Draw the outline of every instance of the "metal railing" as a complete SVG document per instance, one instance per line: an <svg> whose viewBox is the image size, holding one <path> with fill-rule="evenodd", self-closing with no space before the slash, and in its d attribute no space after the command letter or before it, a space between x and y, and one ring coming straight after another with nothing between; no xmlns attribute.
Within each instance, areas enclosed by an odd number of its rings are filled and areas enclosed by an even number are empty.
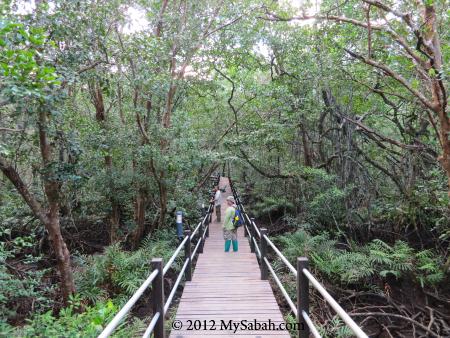
<svg viewBox="0 0 450 338"><path fill-rule="evenodd" d="M97 338L108 338L124 319L139 299L151 284L152 292L152 299L151 299L153 314L152 318L142 337L147 338L153 333L155 338L161 338L165 336L164 327L165 316L168 311L183 277L189 282L192 278L192 263L195 257L196 253L202 253L204 243L209 234L209 227L214 209L213 203L210 203L208 208L203 214L202 219L193 231L185 230L183 238L168 261L164 266L162 258L153 258L151 261L152 272L128 301L114 317ZM166 301L164 301L164 277L167 273L183 249L184 249L184 260L183 265L172 288ZM195 248L191 252L192 241L197 236L198 239ZM220 177L218 174L213 181L216 186Z"/></svg>
<svg viewBox="0 0 450 338"><path fill-rule="evenodd" d="M324 287L313 275L309 270L309 263L307 257L298 257L296 267L294 267L269 238L267 234L267 229L263 228L259 229L256 224L254 219L248 216L230 177L229 179L231 189L237 206L243 215L244 223L245 236L249 237L251 252L255 252L259 260L262 280L267 280L270 272L274 280L295 316L299 325L298 337L303 338L308 338L310 333L316 338L320 338L321 336L317 328L312 321L309 315L309 288L310 284L321 294L324 299L353 332L356 337L361 338L369 338L346 312L327 291ZM269 246L273 250L279 259L284 263L290 272L296 277L297 285L297 305L293 302L270 263L267 256Z"/></svg>

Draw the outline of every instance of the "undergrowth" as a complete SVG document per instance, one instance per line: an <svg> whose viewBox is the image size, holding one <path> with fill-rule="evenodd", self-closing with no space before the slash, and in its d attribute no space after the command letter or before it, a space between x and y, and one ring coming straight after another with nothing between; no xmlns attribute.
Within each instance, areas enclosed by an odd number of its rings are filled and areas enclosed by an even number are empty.
<svg viewBox="0 0 450 338"><path fill-rule="evenodd" d="M81 297L93 303L99 301L103 301L113 295L126 298L133 294L134 292L150 274L150 263L152 258L157 257L161 257L166 262L173 253L176 246L175 237L172 233L166 230L163 230L143 240L140 248L133 252L126 251L122 249L120 244L115 244L106 248L104 254L100 255L80 256L78 260L79 267L79 271L75 274L78 292ZM178 262L175 262L173 267L176 269L180 268Z"/></svg>
<svg viewBox="0 0 450 338"><path fill-rule="evenodd" d="M72 297L69 306L62 308L57 315L53 310L54 301L48 295L49 290L42 289L42 278L46 271L42 270L35 271L31 270L21 278L10 273L5 265L6 259L13 257L14 252L8 251L2 242L0 248L0 281L2 285L0 289L0 337L96 337L124 304L148 276L151 272L150 265L151 259L155 257L162 257L165 262L170 258L176 246L175 236L168 230L162 230L143 240L141 246L138 250L131 252L124 250L119 243L106 247L103 254L75 257L74 262L77 267L75 271L77 294ZM16 316L13 304L25 299L35 301L34 316L26 321L26 325L19 327L12 326L7 319ZM139 335L145 328L143 321L130 315L128 319L115 331L113 337L127 337ZM179 261L175 261L172 267L176 272L180 267Z"/></svg>
<svg viewBox="0 0 450 338"><path fill-rule="evenodd" d="M295 262L296 258L302 256L309 257L311 266L333 282L343 285L353 284L370 285L375 281L392 275L396 279L410 277L423 287L434 287L445 278L442 258L430 250L416 250L412 248L404 241L396 241L392 246L380 240L376 239L362 246L353 245L351 251L339 248L337 240L331 239L327 231L317 235L311 235L304 230L299 230L294 233L279 236L276 241L281 245L282 251L291 262Z"/></svg>

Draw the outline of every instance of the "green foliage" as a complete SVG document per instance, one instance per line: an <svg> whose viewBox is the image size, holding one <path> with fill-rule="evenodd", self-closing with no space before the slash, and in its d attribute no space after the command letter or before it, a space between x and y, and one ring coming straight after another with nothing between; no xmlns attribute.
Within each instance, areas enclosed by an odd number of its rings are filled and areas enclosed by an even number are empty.
<svg viewBox="0 0 450 338"><path fill-rule="evenodd" d="M374 217L380 218L385 222L407 227L413 225L425 229L436 231L440 234L444 233L448 230L446 225L450 223L450 215L448 212L448 206L450 202L447 192L441 189L445 183L441 170L433 169L428 173L429 177L425 180L418 181L411 190L408 200L396 199L394 198L381 200L376 202L373 209Z"/></svg>
<svg viewBox="0 0 450 338"><path fill-rule="evenodd" d="M253 211L257 217L266 216L264 215L269 215L274 212L278 212L282 211L284 213L290 211L292 211L293 207L294 207L292 203L285 198L277 198L269 196L262 199L263 200L255 204Z"/></svg>
<svg viewBox="0 0 450 338"><path fill-rule="evenodd" d="M354 337L353 333L349 327L339 318L335 316L332 320L327 323L327 325L323 326L319 326L319 331L323 338L343 338Z"/></svg>
<svg viewBox="0 0 450 338"><path fill-rule="evenodd" d="M49 273L49 269L43 269L37 270L32 267L40 262L41 258L28 255L23 259L10 264L7 260L12 260L20 251L33 245L29 237L16 237L13 242L8 244L0 242L0 326L5 324L7 320L12 320L17 316L29 315L23 312L31 310L35 313L46 311L52 307L52 302L51 297L54 291L52 286L47 286L44 280L45 275ZM6 248L11 246L11 249Z"/></svg>
<svg viewBox="0 0 450 338"><path fill-rule="evenodd" d="M95 306L87 306L80 312L80 304L78 299L72 299L71 304L67 307L61 310L58 317L54 316L51 311L33 317L29 324L20 329L16 329L12 337L75 337L97 337L104 327L113 317L119 309L111 300L97 303ZM115 332L114 337L123 337L137 333L129 327L125 329L122 324Z"/></svg>
<svg viewBox="0 0 450 338"><path fill-rule="evenodd" d="M370 260L371 264L378 267L379 274L383 277L386 277L389 273L396 277L400 277L403 274L412 270L413 266L413 250L407 243L400 241L395 242L393 248L381 240L375 239L368 246L369 253L367 258Z"/></svg>
<svg viewBox="0 0 450 338"><path fill-rule="evenodd" d="M374 29L371 34L347 21L314 23L278 22L257 19L272 12L282 19L312 10L313 1L304 1L300 10L294 1L188 1L183 9L170 1L161 18L161 1L120 0L110 1L41 1L29 14L21 14L21 1L0 0L0 155L18 171L30 193L44 208L49 204L42 182L49 180L57 183L62 233L74 258L74 273L82 302L97 305L87 308L84 320L95 322L96 311L113 312L106 301L113 296L116 307L148 276L150 257L168 257L176 246L169 231L150 235L136 252L128 252L117 243L89 256L79 256L76 250L91 253L107 243L113 205L119 214L118 241L125 240L136 227L136 195L145 198L145 225L155 225L163 211L182 210L191 224L199 220L197 206L204 202L198 184L212 165L231 164L233 178L242 175L247 194L256 204L248 209L262 218L285 217L287 229L303 229L278 239L290 259L307 254L314 269L333 282L353 287L359 283L370 288L384 278L413 278L424 288L437 286L444 280L443 259L435 252L446 252L450 235L446 177L436 158L442 149L428 112L414 95L396 80L346 53L346 48L390 67L427 98L432 98L428 80L447 73L450 56L446 29L449 25L445 1L426 1L435 5L443 59L443 70L423 72L386 30ZM9 181L0 179L0 237L4 242L0 272L0 312L4 318L14 316L18 303L33 299L36 313L50 309L47 269L41 269L39 252L49 253L46 231ZM362 1L344 1L337 7L335 1L323 0L313 9L330 18L344 15L353 20L376 23L384 20L384 8L367 10ZM48 313L35 316L35 336L60 335L63 327L82 321L76 305L57 316ZM417 35L401 20L389 19L389 25L411 49L416 49ZM414 242L372 240L386 231L401 235L412 231L426 239L420 251ZM406 1L395 2L395 9L408 14L422 34L421 9L415 2ZM39 129L46 131L52 159L42 161L40 147ZM340 322L333 321L326 330L331 336L347 336ZM36 119L44 111L49 121L44 127ZM161 19L161 36L155 36L155 24ZM442 75L443 88L449 80ZM97 330L94 324L86 336Z"/></svg>
<svg viewBox="0 0 450 338"><path fill-rule="evenodd" d="M350 251L337 248L337 241L330 239L329 234L325 233L313 236L303 230L299 230L294 233L278 237L277 241L283 249L283 253L293 262L297 257L304 256L309 257L314 268L333 281L345 284L355 284L370 285L371 278L385 278L389 275L399 278L411 276L420 283L421 287L437 285L444 279L443 260L429 250L416 251L403 241L397 241L391 246L380 240L376 239L364 246L354 248Z"/></svg>
<svg viewBox="0 0 450 338"><path fill-rule="evenodd" d="M436 285L445 279L445 274L444 270L442 266L442 258L437 256L430 250L423 250L415 254L415 269L416 277L420 284L422 288L428 285Z"/></svg>
<svg viewBox="0 0 450 338"><path fill-rule="evenodd" d="M162 231L157 234L147 238L143 241L140 249L133 252L124 251L119 244L115 244L106 248L104 254L91 256L83 256L79 257L79 262L80 270L76 275L78 291L80 296L92 302L102 301L108 297L108 293L112 295L121 295L125 298L133 294L150 273L150 262L153 257L161 257L166 261L170 258L176 246L175 237L170 231ZM173 267L179 268L177 261Z"/></svg>
<svg viewBox="0 0 450 338"><path fill-rule="evenodd" d="M55 68L44 63L39 49L50 46L44 29L33 27L27 27L23 24L4 21L0 20L0 60L0 76L7 80L9 83L2 93L3 95L10 96L16 100L23 97L32 96L38 98L42 98L42 89L49 86L59 85L60 83L56 74Z"/></svg>

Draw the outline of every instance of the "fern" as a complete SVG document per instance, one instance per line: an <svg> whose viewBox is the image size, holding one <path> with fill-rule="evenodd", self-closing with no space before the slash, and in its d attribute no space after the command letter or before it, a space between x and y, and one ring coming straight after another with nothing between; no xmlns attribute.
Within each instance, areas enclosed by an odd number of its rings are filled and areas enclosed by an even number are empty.
<svg viewBox="0 0 450 338"><path fill-rule="evenodd" d="M92 256L88 257L80 257L80 273L76 275L78 289L83 298L93 302L104 300L110 295L121 294L130 295L134 293L150 273L150 262L153 257L162 257L166 262L172 254L175 248L175 243L174 236L167 231L161 231L151 237L148 237L143 240L141 247L137 251L131 252L124 251L119 244L115 244L108 247L103 255ZM179 269L180 265L176 262L172 268Z"/></svg>
<svg viewBox="0 0 450 338"><path fill-rule="evenodd" d="M371 278L378 277L385 278L389 276L400 278L411 275L419 282L422 287L426 285L435 285L444 279L443 262L430 250L416 252L406 242L400 241L395 242L392 246L378 239L374 240L367 245L362 247L353 246L352 251L337 249L337 242L329 237L327 232L314 236L301 229L294 233L281 236L276 239L277 244L281 246L283 252L291 262L295 262L296 258L300 256L310 257L311 265L334 282L339 282L345 284L355 284L359 283L368 285Z"/></svg>
<svg viewBox="0 0 450 338"><path fill-rule="evenodd" d="M318 327L319 332L323 338L343 338L352 337L354 336L351 330L340 318L336 317L335 317L325 325L323 327L322 325Z"/></svg>
<svg viewBox="0 0 450 338"><path fill-rule="evenodd" d="M260 202L255 205L253 210L256 216L268 215L274 212L285 209L289 211L294 209L294 205L284 197L278 197L280 198L272 197L266 197Z"/></svg>
<svg viewBox="0 0 450 338"><path fill-rule="evenodd" d="M369 254L368 258L377 269L382 277L386 277L390 274L398 278L404 273L413 270L413 249L406 243L402 241L397 241L393 247L378 239L374 239L368 246L369 250Z"/></svg>
<svg viewBox="0 0 450 338"><path fill-rule="evenodd" d="M358 252L345 252L333 259L331 262L334 266L334 271L340 271L340 277L341 281L349 284L352 283L356 283L362 280L366 280L372 276L375 272L374 267L370 263L365 254Z"/></svg>
<svg viewBox="0 0 450 338"><path fill-rule="evenodd" d="M437 257L431 250L424 250L419 252L415 254L416 264L416 273L417 279L420 284L422 288L427 284L434 286L440 282L444 279L445 275L442 268L443 264L442 260Z"/></svg>

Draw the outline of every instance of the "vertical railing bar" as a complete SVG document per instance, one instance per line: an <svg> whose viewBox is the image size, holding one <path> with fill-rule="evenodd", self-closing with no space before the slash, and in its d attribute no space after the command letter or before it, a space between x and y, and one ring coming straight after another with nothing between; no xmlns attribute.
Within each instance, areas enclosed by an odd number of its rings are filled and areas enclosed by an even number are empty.
<svg viewBox="0 0 450 338"><path fill-rule="evenodd" d="M204 244L203 233L204 228L203 223L203 219L201 222L201 226L200 226L198 239L200 242L201 243L198 251L200 255L201 254L203 253Z"/></svg>
<svg viewBox="0 0 450 338"><path fill-rule="evenodd" d="M192 279L192 268L191 249L191 240L190 236L191 232L190 230L185 230L185 236L189 237L185 244L185 248L184 252L185 254L185 258L188 259L188 265L185 272L185 277L186 281L191 281Z"/></svg>
<svg viewBox="0 0 450 338"><path fill-rule="evenodd" d="M267 234L267 229L263 228L261 230L262 237L261 238L260 244L261 262L260 266L261 272L261 280L267 280L268 278L268 269L264 261L267 255L267 244L266 240L264 236L265 235Z"/></svg>
<svg viewBox="0 0 450 338"><path fill-rule="evenodd" d="M152 268L159 271L157 277L153 280L152 287L152 305L153 313L160 313L161 315L157 321L154 331L154 338L165 338L164 325L164 288L163 265L163 258L153 258L151 262Z"/></svg>
<svg viewBox="0 0 450 338"><path fill-rule="evenodd" d="M252 227L251 222L255 221L254 220L254 218L251 218L250 225L250 234L251 238L250 242L251 252L254 253L255 251L255 244L254 229Z"/></svg>
<svg viewBox="0 0 450 338"><path fill-rule="evenodd" d="M303 269L307 269L309 266L308 259L305 257L298 257L297 260L297 323L299 323L299 327L298 338L309 338L309 328L302 315L303 311L309 316L309 282L305 275L302 273Z"/></svg>

